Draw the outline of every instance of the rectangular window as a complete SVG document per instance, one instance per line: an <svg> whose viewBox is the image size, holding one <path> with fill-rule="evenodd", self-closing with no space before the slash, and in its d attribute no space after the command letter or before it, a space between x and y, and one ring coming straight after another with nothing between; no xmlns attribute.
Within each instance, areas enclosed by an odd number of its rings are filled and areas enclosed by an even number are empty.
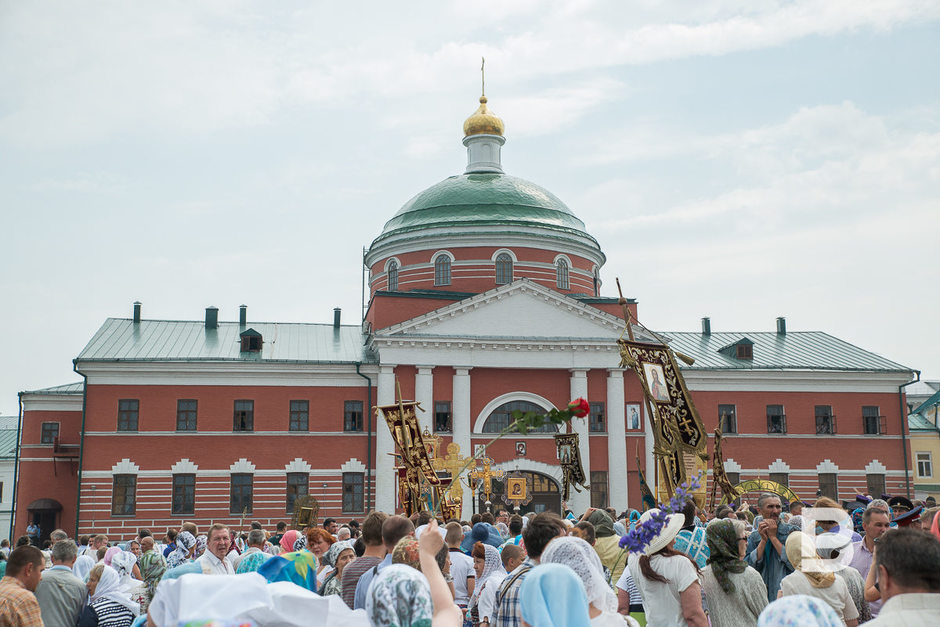
<svg viewBox="0 0 940 627"><path fill-rule="evenodd" d="M112 502L112 515L119 516L130 516L135 514L136 504L136 487L137 475L114 475L113 479Z"/></svg>
<svg viewBox="0 0 940 627"><path fill-rule="evenodd" d="M434 404L435 432L452 432L452 416L451 401L436 401Z"/></svg>
<svg viewBox="0 0 940 627"><path fill-rule="evenodd" d="M726 476L727 476L732 486L737 486L740 482L740 473L734 472L726 472Z"/></svg>
<svg viewBox="0 0 940 627"><path fill-rule="evenodd" d="M172 482L172 515L190 515L194 514L195 504L195 474L174 474Z"/></svg>
<svg viewBox="0 0 940 627"><path fill-rule="evenodd" d="M56 422L43 422L41 426L41 437L40 444L54 444L59 432L60 423Z"/></svg>
<svg viewBox="0 0 940 627"><path fill-rule="evenodd" d="M590 475L591 499L591 507L598 508L606 508L608 504L608 475L607 471L591 471Z"/></svg>
<svg viewBox="0 0 940 627"><path fill-rule="evenodd" d="M917 452L916 457L917 473L919 478L932 478L933 475L932 470L932 454L929 452Z"/></svg>
<svg viewBox="0 0 940 627"><path fill-rule="evenodd" d="M253 419L254 405L253 400L236 400L234 403L234 408L233 431L237 431L249 432L253 431Z"/></svg>
<svg viewBox="0 0 940 627"><path fill-rule="evenodd" d="M177 420L176 431L197 431L197 401L190 399L179 399L177 402Z"/></svg>
<svg viewBox="0 0 940 627"><path fill-rule="evenodd" d="M344 406L344 431L351 432L361 432L363 429L363 401L345 401Z"/></svg>
<svg viewBox="0 0 940 627"><path fill-rule="evenodd" d="M308 495L309 481L309 473L287 473L287 486L286 513L294 513L294 505L297 498Z"/></svg>
<svg viewBox="0 0 940 627"><path fill-rule="evenodd" d="M343 494L342 509L343 513L359 513L364 512L364 473L343 473L342 477L343 481Z"/></svg>
<svg viewBox="0 0 940 627"><path fill-rule="evenodd" d="M722 433L727 434L737 434L736 411L736 406L732 404L720 404L718 407L719 419L719 423L722 429Z"/></svg>
<svg viewBox="0 0 940 627"><path fill-rule="evenodd" d="M879 406L862 406L863 426L863 430L866 435L878 435L885 434L885 417L881 415Z"/></svg>
<svg viewBox="0 0 940 627"><path fill-rule="evenodd" d="M290 400L289 431L308 431L309 417L309 401L305 400Z"/></svg>
<svg viewBox="0 0 940 627"><path fill-rule="evenodd" d="M770 472L769 477L770 481L772 481L788 487L789 483L788 479L789 477L788 473L780 472Z"/></svg>
<svg viewBox="0 0 940 627"><path fill-rule="evenodd" d="M589 432L606 432L605 406L603 402L591 402L590 404Z"/></svg>
<svg viewBox="0 0 940 627"><path fill-rule="evenodd" d="M230 513L233 514L252 513L253 503L253 475L245 473L231 474Z"/></svg>
<svg viewBox="0 0 940 627"><path fill-rule="evenodd" d="M783 405L767 405L767 432L770 434L784 434L787 432L786 425L786 418Z"/></svg>
<svg viewBox="0 0 940 627"><path fill-rule="evenodd" d="M838 490L837 475L834 473L819 473L819 489L821 493L821 496L825 496L837 501L838 501Z"/></svg>
<svg viewBox="0 0 940 627"><path fill-rule="evenodd" d="M816 435L828 435L836 433L835 417L832 413L832 407L827 405L823 406L816 405L815 408L815 413Z"/></svg>
<svg viewBox="0 0 940 627"><path fill-rule="evenodd" d="M119 399L117 431L138 431L139 404L139 400L135 399Z"/></svg>
<svg viewBox="0 0 940 627"><path fill-rule="evenodd" d="M886 476L883 474L866 474L867 492L874 498L880 498L880 496L886 493Z"/></svg>

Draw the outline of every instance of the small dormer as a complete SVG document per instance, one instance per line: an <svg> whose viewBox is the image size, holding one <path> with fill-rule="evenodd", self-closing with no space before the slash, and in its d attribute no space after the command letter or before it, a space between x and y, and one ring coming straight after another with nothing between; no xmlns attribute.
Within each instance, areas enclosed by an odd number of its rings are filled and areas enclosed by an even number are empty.
<svg viewBox="0 0 940 627"><path fill-rule="evenodd" d="M252 328L249 328L239 334L241 343L241 352L261 352L263 343L263 336Z"/></svg>
<svg viewBox="0 0 940 627"><path fill-rule="evenodd" d="M718 352L734 359L752 361L753 359L753 348L754 342L745 337L737 341L718 350Z"/></svg>

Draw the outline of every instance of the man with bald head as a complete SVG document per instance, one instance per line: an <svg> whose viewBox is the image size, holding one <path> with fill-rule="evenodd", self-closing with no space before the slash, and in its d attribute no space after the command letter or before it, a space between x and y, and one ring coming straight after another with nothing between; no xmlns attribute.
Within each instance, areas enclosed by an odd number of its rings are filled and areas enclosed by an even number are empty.
<svg viewBox="0 0 940 627"><path fill-rule="evenodd" d="M155 550L155 542L153 536L145 536L140 540L141 556L137 559L141 577L146 587L145 599L141 604L141 613L146 613L147 608L155 593L157 585L167 568L167 563L161 552Z"/></svg>

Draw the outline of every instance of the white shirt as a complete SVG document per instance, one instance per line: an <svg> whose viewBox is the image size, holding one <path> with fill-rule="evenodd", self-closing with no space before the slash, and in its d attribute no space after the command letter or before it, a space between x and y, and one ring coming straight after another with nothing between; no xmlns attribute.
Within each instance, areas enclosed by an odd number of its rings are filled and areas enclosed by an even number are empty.
<svg viewBox="0 0 940 627"><path fill-rule="evenodd" d="M893 596L884 603L878 617L866 624L874 626L889 625L935 625L940 624L940 593L907 593Z"/></svg>
<svg viewBox="0 0 940 627"><path fill-rule="evenodd" d="M473 559L462 552L456 551L449 551L451 563L450 573L452 577L455 591L455 602L460 605L467 605L469 598L469 594L467 588L467 579L475 579L475 573L473 565Z"/></svg>
<svg viewBox="0 0 940 627"><path fill-rule="evenodd" d="M228 558L224 558L220 561L211 551L207 550L196 560L200 565L204 574L214 575L215 574L236 574Z"/></svg>
<svg viewBox="0 0 940 627"><path fill-rule="evenodd" d="M639 623L635 619L628 615L624 615L614 612L605 611L590 620L590 627L639 627Z"/></svg>
<svg viewBox="0 0 940 627"><path fill-rule="evenodd" d="M492 574L485 582L481 593L479 597L478 610L481 623L484 618L491 619L495 608L495 598L496 592L507 575L505 574Z"/></svg>
<svg viewBox="0 0 940 627"><path fill-rule="evenodd" d="M633 579L640 591L648 624L660 627L685 627L687 624L684 618L679 598L679 594L698 581L698 573L690 560L684 555L666 557L661 555L651 555L650 565L654 571L667 579L668 583L663 583L646 579L640 570L638 554L630 554L628 565Z"/></svg>
<svg viewBox="0 0 940 627"><path fill-rule="evenodd" d="M795 571L781 580L781 591L784 596L799 594L811 596L827 603L839 616L843 621L857 619L859 615L858 611L848 591L845 581L837 576L830 587L820 588L813 587L808 577L802 571Z"/></svg>

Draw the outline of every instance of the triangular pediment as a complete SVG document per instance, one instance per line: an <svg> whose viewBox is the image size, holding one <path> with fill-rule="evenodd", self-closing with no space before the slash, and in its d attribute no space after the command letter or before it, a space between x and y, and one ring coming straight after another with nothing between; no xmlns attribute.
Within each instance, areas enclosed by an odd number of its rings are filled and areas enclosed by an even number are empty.
<svg viewBox="0 0 940 627"><path fill-rule="evenodd" d="M521 279L512 283L469 298L381 330L376 335L383 337L416 336L426 337L505 338L572 338L617 340L624 328L624 320L526 279Z"/></svg>

